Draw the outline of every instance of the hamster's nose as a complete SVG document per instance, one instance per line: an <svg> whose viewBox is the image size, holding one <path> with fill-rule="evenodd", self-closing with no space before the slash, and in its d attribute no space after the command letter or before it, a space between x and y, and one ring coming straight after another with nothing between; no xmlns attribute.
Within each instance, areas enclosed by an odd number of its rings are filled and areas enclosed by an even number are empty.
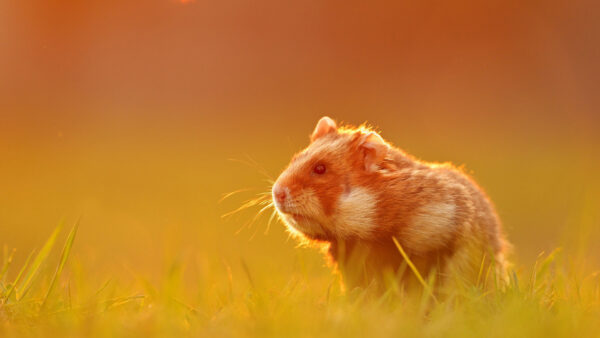
<svg viewBox="0 0 600 338"><path fill-rule="evenodd" d="M280 185L275 185L273 188L273 196L276 202L280 204L282 204L285 202L286 196L287 195L285 189L279 186Z"/></svg>

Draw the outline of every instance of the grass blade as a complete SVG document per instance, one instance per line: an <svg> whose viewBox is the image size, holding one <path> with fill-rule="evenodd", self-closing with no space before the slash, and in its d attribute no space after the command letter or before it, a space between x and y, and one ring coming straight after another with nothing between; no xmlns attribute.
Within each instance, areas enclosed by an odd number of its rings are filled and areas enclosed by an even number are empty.
<svg viewBox="0 0 600 338"><path fill-rule="evenodd" d="M23 274L28 266L32 256L34 252L31 252L28 256L24 264L20 270L18 274L13 283L9 285L6 295L4 297L6 303L10 298L10 297L16 288L17 283L20 281Z"/></svg>
<svg viewBox="0 0 600 338"><path fill-rule="evenodd" d="M60 231L62 227L62 222L55 229L40 251L36 256L31 265L24 279L17 289L17 300L22 299L27 293L31 287L32 283L44 261L47 259L53 246L56 241L57 236Z"/></svg>
<svg viewBox="0 0 600 338"><path fill-rule="evenodd" d="M16 251L16 249L13 249L6 259L6 260L1 271L0 272L0 281L3 281L8 269L12 262Z"/></svg>
<svg viewBox="0 0 600 338"><path fill-rule="evenodd" d="M47 292L42 303L40 310L43 309L64 267L69 256L79 225L79 220L72 229L68 236L62 251L60 261L58 265Z"/></svg>
<svg viewBox="0 0 600 338"><path fill-rule="evenodd" d="M539 267L537 273L538 277L540 277L544 276L547 272L551 264L555 261L562 250L563 249L559 247L559 248L554 249L542 262Z"/></svg>
<svg viewBox="0 0 600 338"><path fill-rule="evenodd" d="M426 283L416 267L405 252L400 244L395 237L392 237L392 239L399 251L418 280L423 287L429 294L436 303L438 303L438 301L428 283Z"/></svg>
<svg viewBox="0 0 600 338"><path fill-rule="evenodd" d="M484 253L480 266L479 272L478 273L477 280L475 285L478 287L480 286L481 278L482 277L485 264L486 258L486 253Z"/></svg>

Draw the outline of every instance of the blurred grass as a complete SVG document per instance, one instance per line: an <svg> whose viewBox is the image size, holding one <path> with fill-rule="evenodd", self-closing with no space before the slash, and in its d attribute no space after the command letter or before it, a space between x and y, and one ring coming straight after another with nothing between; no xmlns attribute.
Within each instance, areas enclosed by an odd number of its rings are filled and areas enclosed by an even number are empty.
<svg viewBox="0 0 600 338"><path fill-rule="evenodd" d="M431 303L427 294L404 294L394 287L381 296L360 289L342 293L335 277L321 278L298 267L289 276L261 266L248 267L242 260L246 276L233 274L230 265L223 269L204 268L193 287L186 286L182 279L190 267L177 260L172 262L159 283L154 284L142 278L131 285L117 279L103 282L89 278L92 267L72 267L72 272L58 284L55 293L51 290L68 257L76 232L76 225L65 242L56 273L52 274L46 255L38 255L29 267L35 277L30 284L19 284L17 280L10 283L5 274L0 277L0 333L1 337L24 336L38 337L49 336L126 337L135 336L254 336L267 337L322 336L377 337L381 336L468 337L562 337L566 336L595 337L600 327L600 273L580 274L558 250L546 255L541 254L527 272L515 273L510 285L506 290L485 291L475 286L456 291L440 302ZM20 297L11 296L12 284L32 289ZM56 231L50 237L40 252L52 249L56 241ZM13 268L7 255L3 266Z"/></svg>

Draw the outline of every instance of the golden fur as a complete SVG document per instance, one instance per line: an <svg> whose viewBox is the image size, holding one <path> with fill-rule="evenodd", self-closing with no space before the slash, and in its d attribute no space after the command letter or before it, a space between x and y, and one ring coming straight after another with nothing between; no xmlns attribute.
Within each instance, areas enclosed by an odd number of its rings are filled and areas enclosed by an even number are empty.
<svg viewBox="0 0 600 338"><path fill-rule="evenodd" d="M311 137L311 144L293 158L289 166L276 181L272 191L281 193L284 200L275 203L279 214L294 234L306 241L326 247L331 261L343 275L344 282L350 287L374 284L383 285L387 275L411 284L411 272L405 269L405 262L392 241L394 236L424 276L436 272L439 283L447 283L452 275L473 284L481 277L482 261L484 267L493 267L498 280L506 280L505 254L507 243L502 233L499 219L490 201L482 189L467 175L450 164L437 164L420 161L385 142L378 134L363 126L338 128L333 120L325 117L320 120ZM325 174L315 174L314 167L321 164L327 168Z"/></svg>

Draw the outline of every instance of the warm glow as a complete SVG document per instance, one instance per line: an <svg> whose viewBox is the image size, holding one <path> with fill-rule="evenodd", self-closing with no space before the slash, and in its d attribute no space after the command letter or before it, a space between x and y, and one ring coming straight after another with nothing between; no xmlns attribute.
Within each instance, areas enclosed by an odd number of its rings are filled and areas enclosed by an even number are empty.
<svg viewBox="0 0 600 338"><path fill-rule="evenodd" d="M432 1L226 0L30 1L0 1L0 337L16 336L10 329L21 322L29 336L44 336L43 329L59 326L53 336L102 336L86 330L105 332L107 336L178 336L350 336L354 328L367 337L445 333L457 318L464 326L483 325L481 330L450 331L447 336L485 335L488 325L497 336L559 334L566 331L585 337L600 333L600 284L595 284L593 302L577 287L573 292L549 294L574 281L599 283L585 273L600 270L600 180L600 1L580 0L513 1L497 0ZM420 310L400 309L392 317L360 295L344 300L334 276L315 251L299 249L282 222L271 216L270 194L227 218L220 217L267 191L295 153L305 147L317 120L326 114L341 124L372 126L388 142L421 159L462 165L492 199L514 249L515 269L528 303L522 305L517 291L510 302L496 301L457 315L454 305L429 312L424 298ZM9 303L24 290L4 298L32 251L31 265L58 222L64 218L65 226L40 273L24 271L21 277L35 285L23 300L33 314L11 319L23 312ZM70 256L44 310L36 303L47 294L70 227L82 218ZM556 267L537 255L562 246L561 262ZM508 319L545 328L506 333ZM508 304L511 310L478 317L478 310ZM546 280L531 272L534 266L547 268ZM424 321L407 322L405 316L422 312ZM581 271L581 275L559 275L563 271ZM48 321L41 329L33 324L39 319ZM552 306L545 317L535 311ZM221 203L222 195L240 190ZM577 315L589 313L589 323ZM177 312L172 318L159 311ZM477 295L483 302L491 295Z"/></svg>

